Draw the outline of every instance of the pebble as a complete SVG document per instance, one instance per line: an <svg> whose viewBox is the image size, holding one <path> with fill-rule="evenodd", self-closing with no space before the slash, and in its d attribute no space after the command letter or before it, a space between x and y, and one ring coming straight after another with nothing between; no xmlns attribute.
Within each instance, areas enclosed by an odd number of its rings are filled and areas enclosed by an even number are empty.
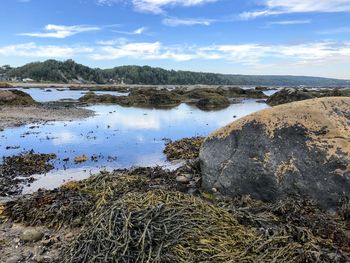
<svg viewBox="0 0 350 263"><path fill-rule="evenodd" d="M192 179L193 177L193 175L189 174L183 174L183 176L189 179Z"/></svg>
<svg viewBox="0 0 350 263"><path fill-rule="evenodd" d="M44 235L44 234L41 230L33 228L28 228L30 229L25 229L22 233L20 237L21 240L25 242L36 242L42 239Z"/></svg>
<svg viewBox="0 0 350 263"><path fill-rule="evenodd" d="M19 256L14 256L12 257L7 259L6 262L7 263L17 263L21 261L21 257Z"/></svg>
<svg viewBox="0 0 350 263"><path fill-rule="evenodd" d="M185 176L177 176L176 178L176 182L186 184L190 182L190 179Z"/></svg>

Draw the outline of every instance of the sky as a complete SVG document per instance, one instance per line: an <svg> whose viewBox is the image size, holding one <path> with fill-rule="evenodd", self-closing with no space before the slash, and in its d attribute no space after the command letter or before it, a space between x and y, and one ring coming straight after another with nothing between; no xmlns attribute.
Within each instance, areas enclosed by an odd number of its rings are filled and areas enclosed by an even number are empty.
<svg viewBox="0 0 350 263"><path fill-rule="evenodd" d="M350 79L350 0L0 0L0 65L19 66L30 62L51 59L65 60L70 59L92 67L109 68L122 65L147 65L169 69L236 74L280 75L304 75Z"/></svg>

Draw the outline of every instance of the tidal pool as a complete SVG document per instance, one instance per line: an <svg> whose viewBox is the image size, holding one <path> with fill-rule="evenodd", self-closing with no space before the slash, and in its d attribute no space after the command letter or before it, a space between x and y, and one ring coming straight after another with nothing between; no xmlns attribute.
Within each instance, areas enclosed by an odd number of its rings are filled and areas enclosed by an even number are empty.
<svg viewBox="0 0 350 263"><path fill-rule="evenodd" d="M183 103L174 109L160 109L128 108L115 105L99 105L86 108L96 111L96 116L79 121L67 122L52 122L42 125L31 125L15 128L6 129L0 133L0 157L13 155L26 151L33 150L38 153L55 153L58 157L53 162L55 170L45 175L36 176L38 180L29 187L25 188L25 192L36 190L41 187L53 188L58 186L67 180L84 178L102 169L110 170L120 168L126 168L134 166L151 166L160 165L165 166L170 165L166 160L163 152L165 139L177 140L184 137L205 136L216 129L225 125L238 118L268 107L266 104L249 99L230 106L224 110L207 112ZM85 155L92 159L84 163L78 164L74 163L74 158L81 155Z"/></svg>

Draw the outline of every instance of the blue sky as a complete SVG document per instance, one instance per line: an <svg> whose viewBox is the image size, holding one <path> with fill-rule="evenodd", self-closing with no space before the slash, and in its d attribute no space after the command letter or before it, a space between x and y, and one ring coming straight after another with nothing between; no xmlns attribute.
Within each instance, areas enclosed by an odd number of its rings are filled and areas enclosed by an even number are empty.
<svg viewBox="0 0 350 263"><path fill-rule="evenodd" d="M105 68L128 64L157 66L172 69L241 74L272 74L305 75L331 77L350 79L350 0L2 0L0 5L0 65L7 64L17 66L34 61L41 61L52 58L61 60L72 59L89 66Z"/></svg>

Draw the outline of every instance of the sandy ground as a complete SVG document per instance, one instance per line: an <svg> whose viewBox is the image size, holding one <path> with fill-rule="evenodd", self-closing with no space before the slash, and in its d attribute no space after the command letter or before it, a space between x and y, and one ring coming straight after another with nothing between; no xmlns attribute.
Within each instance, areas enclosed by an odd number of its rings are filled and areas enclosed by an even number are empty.
<svg viewBox="0 0 350 263"><path fill-rule="evenodd" d="M44 234L44 236L40 241L24 242L21 239L21 234L28 229L34 229L31 227L27 227L21 224L5 223L0 224L0 263L24 263L51 262L57 259L60 249L68 242L72 240L79 230L75 229L64 228L59 230L51 229L44 227L34 227Z"/></svg>
<svg viewBox="0 0 350 263"><path fill-rule="evenodd" d="M71 121L89 117L94 115L93 111L82 108L72 107L68 107L32 106L27 107L19 106L0 106L0 130L10 127L15 127L27 124L36 123L40 123L50 121Z"/></svg>

